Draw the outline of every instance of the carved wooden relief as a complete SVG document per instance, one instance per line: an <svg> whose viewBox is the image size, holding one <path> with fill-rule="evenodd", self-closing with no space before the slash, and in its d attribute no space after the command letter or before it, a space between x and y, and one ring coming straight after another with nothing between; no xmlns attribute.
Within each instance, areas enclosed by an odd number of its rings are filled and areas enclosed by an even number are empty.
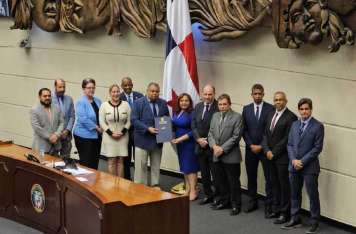
<svg viewBox="0 0 356 234"><path fill-rule="evenodd" d="M189 0L192 21L200 23L200 29L206 40L211 41L218 41L224 39L235 39L245 34L250 30L262 23L266 15L272 12L272 29L279 47L284 48L298 48L307 43L316 45L326 38L330 40L329 52L336 52L344 44L350 45L354 44L354 32L356 32L356 0L218 0ZM149 38L154 37L157 30L166 31L165 17L166 11L166 0L11 0L11 13L14 18L13 29L30 29L33 22L44 30L51 32L57 31L83 33L105 26L108 34L120 34L120 25L125 22L138 37Z"/></svg>
<svg viewBox="0 0 356 234"><path fill-rule="evenodd" d="M273 29L278 45L282 48L298 48L303 44L309 43L316 45L320 43L325 38L330 38L329 52L335 52L339 50L340 46L345 44L350 45L354 44L354 33L356 30L356 0L273 0Z"/></svg>
<svg viewBox="0 0 356 234"><path fill-rule="evenodd" d="M259 25L267 14L270 4L271 4L269 0L190 0L190 7L192 18L192 20L203 24L200 28L201 31L208 41L218 41L224 39L234 39L240 37L256 26Z"/></svg>

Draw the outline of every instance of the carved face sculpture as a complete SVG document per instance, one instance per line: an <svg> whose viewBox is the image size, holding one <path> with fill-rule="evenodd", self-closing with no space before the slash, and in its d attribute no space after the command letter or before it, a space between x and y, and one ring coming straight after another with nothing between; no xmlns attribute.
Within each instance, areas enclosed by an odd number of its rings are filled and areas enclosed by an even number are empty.
<svg viewBox="0 0 356 234"><path fill-rule="evenodd" d="M307 43L316 44L320 43L322 39L321 26L321 17L320 19L321 10L320 6L317 1L313 0L294 0L290 6L289 11L288 20L289 34L293 37L294 41L298 46L303 43Z"/></svg>
<svg viewBox="0 0 356 234"><path fill-rule="evenodd" d="M32 0L34 8L32 10L33 19L36 24L41 28L45 30L50 32L54 32L59 30L59 1L57 0Z"/></svg>
<svg viewBox="0 0 356 234"><path fill-rule="evenodd" d="M109 21L111 13L110 4L110 0L62 0L62 10L61 14L65 14L68 21L78 29L83 32L95 29L104 25Z"/></svg>

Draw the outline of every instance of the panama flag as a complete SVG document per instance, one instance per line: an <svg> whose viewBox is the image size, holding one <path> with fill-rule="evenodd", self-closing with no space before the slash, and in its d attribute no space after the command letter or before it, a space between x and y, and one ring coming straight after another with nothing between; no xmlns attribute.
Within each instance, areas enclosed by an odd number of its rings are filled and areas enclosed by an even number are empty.
<svg viewBox="0 0 356 234"><path fill-rule="evenodd" d="M194 43L190 18L188 0L167 0L167 22L168 26L167 33L167 42L165 66L164 70L163 91L164 98L171 107L175 107L178 96L183 93L187 93L191 95L192 99L195 105L199 100L199 82L197 72L197 68Z"/></svg>

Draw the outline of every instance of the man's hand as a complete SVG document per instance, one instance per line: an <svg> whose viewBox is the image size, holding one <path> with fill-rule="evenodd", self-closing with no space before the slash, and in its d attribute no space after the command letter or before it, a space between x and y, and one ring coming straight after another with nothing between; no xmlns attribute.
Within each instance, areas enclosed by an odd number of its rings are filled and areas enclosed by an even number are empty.
<svg viewBox="0 0 356 234"><path fill-rule="evenodd" d="M222 156L224 152L222 147L217 145L214 145L213 148L213 152L214 156L218 157Z"/></svg>
<svg viewBox="0 0 356 234"><path fill-rule="evenodd" d="M62 131L61 135L61 139L65 140L65 138L66 140L69 134L70 134L69 130L66 129Z"/></svg>
<svg viewBox="0 0 356 234"><path fill-rule="evenodd" d="M158 134L158 129L151 127L149 127L148 130L151 134L155 135Z"/></svg>
<svg viewBox="0 0 356 234"><path fill-rule="evenodd" d="M274 156L272 152L273 151L268 151L266 155L268 160L272 160Z"/></svg>
<svg viewBox="0 0 356 234"><path fill-rule="evenodd" d="M262 146L260 145L251 145L250 148L253 153L256 154L260 153L262 150Z"/></svg>
<svg viewBox="0 0 356 234"><path fill-rule="evenodd" d="M201 148L205 148L208 144L208 143L206 138L198 138L197 141Z"/></svg>
<svg viewBox="0 0 356 234"><path fill-rule="evenodd" d="M58 141L59 137L55 134L52 134L49 139L49 141L53 144L54 144Z"/></svg>
<svg viewBox="0 0 356 234"><path fill-rule="evenodd" d="M299 170L303 169L303 164L301 160L294 160L293 159L292 164L295 170Z"/></svg>
<svg viewBox="0 0 356 234"><path fill-rule="evenodd" d="M111 137L115 139L115 140L119 140L123 135L122 133L113 133Z"/></svg>

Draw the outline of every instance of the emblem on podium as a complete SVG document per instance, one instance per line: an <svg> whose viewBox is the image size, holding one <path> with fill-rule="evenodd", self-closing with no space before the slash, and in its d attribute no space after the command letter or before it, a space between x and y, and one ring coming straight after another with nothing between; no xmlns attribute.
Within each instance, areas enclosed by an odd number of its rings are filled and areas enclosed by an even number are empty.
<svg viewBox="0 0 356 234"><path fill-rule="evenodd" d="M33 207L37 213L43 213L45 209L45 194L43 188L38 184L34 184L31 189L31 200Z"/></svg>

